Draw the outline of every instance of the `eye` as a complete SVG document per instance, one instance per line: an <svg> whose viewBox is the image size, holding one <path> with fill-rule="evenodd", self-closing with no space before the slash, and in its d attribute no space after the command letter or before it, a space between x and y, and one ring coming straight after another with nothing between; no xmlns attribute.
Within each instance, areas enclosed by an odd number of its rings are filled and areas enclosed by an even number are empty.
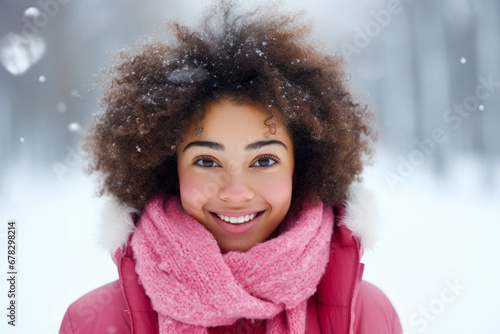
<svg viewBox="0 0 500 334"><path fill-rule="evenodd" d="M260 158L253 164L259 164L255 167L268 167L273 165L277 163L279 163L279 159L276 157L272 155L265 155L265 156L258 157Z"/></svg>
<svg viewBox="0 0 500 334"><path fill-rule="evenodd" d="M219 166L214 160L209 157L201 157L194 162L195 164L201 167L208 168Z"/></svg>

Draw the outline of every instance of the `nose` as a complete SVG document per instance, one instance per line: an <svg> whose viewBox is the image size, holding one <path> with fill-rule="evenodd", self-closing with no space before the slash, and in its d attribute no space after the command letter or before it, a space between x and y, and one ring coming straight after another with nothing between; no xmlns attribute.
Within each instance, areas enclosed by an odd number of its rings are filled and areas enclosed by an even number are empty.
<svg viewBox="0 0 500 334"><path fill-rule="evenodd" d="M239 202L251 200L254 196L254 192L252 188L245 179L244 175L240 172L234 172L232 173L227 173L226 177L227 179L225 183L220 187L219 192L219 198L224 201Z"/></svg>

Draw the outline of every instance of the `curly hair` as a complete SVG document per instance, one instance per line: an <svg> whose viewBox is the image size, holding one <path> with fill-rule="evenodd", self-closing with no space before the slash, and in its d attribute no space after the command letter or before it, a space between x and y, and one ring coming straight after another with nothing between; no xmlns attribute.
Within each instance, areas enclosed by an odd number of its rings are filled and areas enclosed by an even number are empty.
<svg viewBox="0 0 500 334"><path fill-rule="evenodd" d="M166 26L166 36L119 52L112 66L101 75L102 96L100 102L101 110L92 117L83 142L83 149L88 155L88 174L97 172L101 177L98 194L112 194L126 204L142 210L149 198L157 192L178 193L176 186L178 181L176 151L191 123L202 120L208 104L223 98L249 99L260 105L271 118L276 116L284 123L294 142L295 169L296 179L291 199L299 202L307 196L334 206L345 199L348 187L354 180L359 180L363 168L373 154L373 143L376 139L373 113L361 102L356 101L347 84L349 79L342 57L324 51L322 46L311 38L312 23L304 19L303 13L283 13L274 8L258 7L251 12L239 13L233 1L219 1L207 11L197 30L171 20Z"/></svg>

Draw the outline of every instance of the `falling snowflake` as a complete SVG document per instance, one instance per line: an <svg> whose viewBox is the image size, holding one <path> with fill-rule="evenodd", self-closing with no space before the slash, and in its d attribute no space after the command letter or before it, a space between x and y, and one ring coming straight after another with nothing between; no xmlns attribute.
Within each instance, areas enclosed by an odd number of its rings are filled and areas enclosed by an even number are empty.
<svg viewBox="0 0 500 334"><path fill-rule="evenodd" d="M70 93L72 97L80 97L80 95L77 89L72 89Z"/></svg>
<svg viewBox="0 0 500 334"><path fill-rule="evenodd" d="M41 13L39 9L35 7L28 7L24 12L24 16L28 17L37 18Z"/></svg>
<svg viewBox="0 0 500 334"><path fill-rule="evenodd" d="M0 61L7 71L14 75L20 75L26 72L31 67L40 60L45 53L46 49L45 42L40 36L36 36L28 38L12 33L10 33L0 40Z"/></svg>
<svg viewBox="0 0 500 334"><path fill-rule="evenodd" d="M460 59L460 63L462 64L465 64L467 61L465 57L463 57Z"/></svg>
<svg viewBox="0 0 500 334"><path fill-rule="evenodd" d="M169 80L175 83L192 83L195 81L202 81L204 80L209 76L206 70L200 67L195 68L191 68L188 66L183 67L185 68L175 70L169 74L168 79Z"/></svg>
<svg viewBox="0 0 500 334"><path fill-rule="evenodd" d="M75 122L68 124L68 129L70 132L74 132L75 133L80 131L81 130L81 126L77 123Z"/></svg>

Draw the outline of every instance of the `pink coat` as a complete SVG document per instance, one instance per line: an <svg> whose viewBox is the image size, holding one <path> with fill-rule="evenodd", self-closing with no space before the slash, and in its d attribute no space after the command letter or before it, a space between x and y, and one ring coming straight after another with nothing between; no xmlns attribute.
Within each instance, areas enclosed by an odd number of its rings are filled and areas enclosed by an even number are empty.
<svg viewBox="0 0 500 334"><path fill-rule="evenodd" d="M361 280L364 266L360 261L363 247L371 243L373 230L370 214L374 214L372 204L360 203L369 210L359 209L359 203L373 198L365 191L358 189L350 194L350 201L337 209L334 233L331 246L332 251L325 274L318 286L317 292L308 301L306 324L306 333L365 334L401 334L402 330L398 317L391 303L381 290L369 283ZM108 333L158 333L157 315L138 280L130 241L131 233L125 233L128 239L122 248L115 252L114 260L118 267L119 279L86 294L70 305L63 319L59 334ZM242 319L232 326L211 328L210 333L265 333L265 321L252 323Z"/></svg>

